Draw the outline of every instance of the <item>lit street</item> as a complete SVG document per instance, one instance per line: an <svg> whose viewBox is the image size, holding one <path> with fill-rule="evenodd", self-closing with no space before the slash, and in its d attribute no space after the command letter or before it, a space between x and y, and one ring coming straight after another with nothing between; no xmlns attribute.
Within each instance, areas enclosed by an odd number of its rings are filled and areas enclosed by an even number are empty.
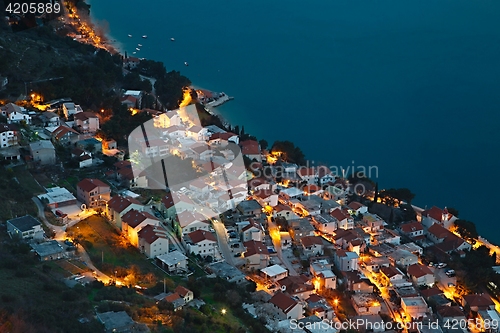
<svg viewBox="0 0 500 333"><path fill-rule="evenodd" d="M218 242L219 248L222 253L224 258L227 263L233 266L235 266L233 258L233 255L228 243L228 239L227 231L223 223L215 219L213 219L213 227L217 235Z"/></svg>

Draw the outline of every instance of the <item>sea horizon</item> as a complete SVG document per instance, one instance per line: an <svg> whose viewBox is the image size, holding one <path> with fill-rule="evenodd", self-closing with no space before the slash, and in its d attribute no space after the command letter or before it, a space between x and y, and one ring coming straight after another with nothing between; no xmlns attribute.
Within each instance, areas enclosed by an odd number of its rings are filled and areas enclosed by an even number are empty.
<svg viewBox="0 0 500 333"><path fill-rule="evenodd" d="M377 166L380 189L408 187L416 196L413 204L422 208L434 206L457 208L461 218L475 222L480 234L493 243L500 243L500 227L490 223L491 213L482 207L486 198L495 199L495 189L500 183L494 176L485 181L471 177L479 172L488 174L500 169L500 159L493 153L499 148L500 136L495 126L500 120L499 109L500 69L497 59L500 52L500 26L493 14L500 5L492 3L469 4L466 0L411 3L336 2L324 4L322 12L292 0L285 9L275 3L268 6L266 15L258 10L258 3L244 2L237 4L216 3L202 11L195 1L189 19L180 17L184 11L180 4L148 1L130 13L126 2L91 2L91 17L98 22L108 21L110 39L119 41L121 53L164 62L168 70L178 70L189 78L195 86L218 92L222 91L236 98L216 109L232 125L244 126L246 132L268 141L289 140L302 149L308 160L332 166ZM161 13L171 13L164 24ZM139 43L143 45L137 53L132 54ZM141 19L143 12L148 20Z"/></svg>

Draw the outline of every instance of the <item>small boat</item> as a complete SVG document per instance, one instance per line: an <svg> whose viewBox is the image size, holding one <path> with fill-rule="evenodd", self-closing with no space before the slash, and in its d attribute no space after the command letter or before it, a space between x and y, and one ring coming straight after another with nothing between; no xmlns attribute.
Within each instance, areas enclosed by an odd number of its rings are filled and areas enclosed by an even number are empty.
<svg viewBox="0 0 500 333"><path fill-rule="evenodd" d="M140 47L144 46L142 44L138 44L139 48Z"/></svg>
<svg viewBox="0 0 500 333"><path fill-rule="evenodd" d="M146 39L147 37L147 35L143 35L142 38Z"/></svg>
<svg viewBox="0 0 500 333"><path fill-rule="evenodd" d="M138 53L134 51L133 54L134 54Z"/></svg>
<svg viewBox="0 0 500 333"><path fill-rule="evenodd" d="M188 62L184 62L185 66L189 66Z"/></svg>
<svg viewBox="0 0 500 333"><path fill-rule="evenodd" d="M175 39L173 38L169 39L172 41L175 41Z"/></svg>
<svg viewBox="0 0 500 333"><path fill-rule="evenodd" d="M137 51L140 51L140 48L136 48Z"/></svg>
<svg viewBox="0 0 500 333"><path fill-rule="evenodd" d="M132 35L130 34L127 35L129 36L127 37L132 38Z"/></svg>

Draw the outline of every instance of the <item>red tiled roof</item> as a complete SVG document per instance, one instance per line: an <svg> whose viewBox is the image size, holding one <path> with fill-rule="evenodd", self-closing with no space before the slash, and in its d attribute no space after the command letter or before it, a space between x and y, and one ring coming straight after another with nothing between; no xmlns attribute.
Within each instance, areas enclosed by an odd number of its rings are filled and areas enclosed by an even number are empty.
<svg viewBox="0 0 500 333"><path fill-rule="evenodd" d="M181 298L179 294L175 293L168 295L165 297L165 301L169 302L170 303L174 302L174 301L179 299Z"/></svg>
<svg viewBox="0 0 500 333"><path fill-rule="evenodd" d="M260 226L255 220L251 219L249 219L249 221L250 223L243 228L242 231L245 231L251 229L252 227L254 228L258 228L256 229L261 230L260 227Z"/></svg>
<svg viewBox="0 0 500 333"><path fill-rule="evenodd" d="M259 186L264 184L268 184L268 183L264 178L260 177L256 178L254 178L248 181L248 185L250 189L252 189Z"/></svg>
<svg viewBox="0 0 500 333"><path fill-rule="evenodd" d="M470 306L468 307L473 307L486 308L495 305L495 304L491 299L490 297L483 294L470 294L472 295L467 295L463 296L464 301Z"/></svg>
<svg viewBox="0 0 500 333"><path fill-rule="evenodd" d="M427 232L433 234L436 238L441 239L447 238L449 236L454 234L450 231L439 224L436 223L429 227Z"/></svg>
<svg viewBox="0 0 500 333"><path fill-rule="evenodd" d="M210 136L210 140L214 140L219 139L228 141L231 137L238 136L235 134L230 132L227 132L223 133L217 133L213 134Z"/></svg>
<svg viewBox="0 0 500 333"><path fill-rule="evenodd" d="M303 191L310 194L321 190L321 187L318 186L314 184L309 184L303 187Z"/></svg>
<svg viewBox="0 0 500 333"><path fill-rule="evenodd" d="M443 318L463 317L464 317L464 313L463 312L460 308L459 306L441 306L437 308L437 313Z"/></svg>
<svg viewBox="0 0 500 333"><path fill-rule="evenodd" d="M282 204L278 204L278 205L274 207L274 209L276 212L280 212L284 210L288 211L292 211L292 210L289 206Z"/></svg>
<svg viewBox="0 0 500 333"><path fill-rule="evenodd" d="M163 197L161 198L161 202L162 202L166 209L168 209L174 206L175 204L172 193L168 193Z"/></svg>
<svg viewBox="0 0 500 333"><path fill-rule="evenodd" d="M246 251L244 254L245 257L249 257L253 255L258 254L269 255L269 253L267 247L261 242L259 241L251 240L244 243L243 244L246 249Z"/></svg>
<svg viewBox="0 0 500 333"><path fill-rule="evenodd" d="M358 210L359 208L366 207L364 205L358 202L354 201L352 202L348 205L351 209L356 210Z"/></svg>
<svg viewBox="0 0 500 333"><path fill-rule="evenodd" d="M209 173L213 172L215 170L221 166L221 165L212 161L208 161L210 162L203 163L201 166L203 169Z"/></svg>
<svg viewBox="0 0 500 333"><path fill-rule="evenodd" d="M437 295L443 294L443 293L439 288L435 287L427 289L424 289L420 291L421 294L424 298L428 298L432 296Z"/></svg>
<svg viewBox="0 0 500 333"><path fill-rule="evenodd" d="M412 232L419 231L424 229L421 223L416 221L414 221L412 222L406 223L401 225L400 228L403 233L407 234Z"/></svg>
<svg viewBox="0 0 500 333"><path fill-rule="evenodd" d="M201 126L193 125L195 126L191 126L188 130L190 132L195 133L199 133L203 128Z"/></svg>
<svg viewBox="0 0 500 333"><path fill-rule="evenodd" d="M98 179L86 178L77 183L77 187L81 189L85 192L89 192L93 190L97 187L107 187L109 192L109 185L108 185L100 180Z"/></svg>
<svg viewBox="0 0 500 333"><path fill-rule="evenodd" d="M316 303L322 300L324 300L324 298L316 294L311 294L307 300L305 300L309 303Z"/></svg>
<svg viewBox="0 0 500 333"><path fill-rule="evenodd" d="M52 133L52 136L56 138L57 139L59 139L68 133L71 133L78 134L78 132L68 127L64 126L59 126L59 127L55 129Z"/></svg>
<svg viewBox="0 0 500 333"><path fill-rule="evenodd" d="M178 285L175 289L174 291L182 297L184 297L190 292L191 292L190 290L180 285Z"/></svg>
<svg viewBox="0 0 500 333"><path fill-rule="evenodd" d="M183 228L192 223L197 221L207 223L205 217L199 213L197 212L183 211L177 215L177 219L179 222L181 227Z"/></svg>
<svg viewBox="0 0 500 333"><path fill-rule="evenodd" d="M380 270L383 274L389 278L390 278L399 274L401 274L395 267L391 266L387 267L384 267L380 268Z"/></svg>
<svg viewBox="0 0 500 333"><path fill-rule="evenodd" d="M99 118L97 114L93 112L79 112L74 115L74 119L77 120L81 120L83 121L92 118Z"/></svg>
<svg viewBox="0 0 500 333"><path fill-rule="evenodd" d="M323 242L322 237L316 236L305 236L300 239L301 242L304 247L307 247L315 245L323 245Z"/></svg>
<svg viewBox="0 0 500 333"><path fill-rule="evenodd" d="M418 264L413 264L415 265L410 265L407 270L407 272L408 274L417 278L424 277L422 276L429 275L433 275L433 272L426 266L425 266Z"/></svg>
<svg viewBox="0 0 500 333"><path fill-rule="evenodd" d="M450 219L453 215L448 212L447 208L446 208L443 210L435 206L433 206L433 207L429 209L422 212L422 216L427 216L432 218L437 221L441 222L443 218L443 215L448 216L448 219Z"/></svg>
<svg viewBox="0 0 500 333"><path fill-rule="evenodd" d="M346 251L342 249L339 249L335 251L335 255L339 258L347 257Z"/></svg>
<svg viewBox="0 0 500 333"><path fill-rule="evenodd" d="M330 214L332 217L336 218L339 222L347 218L347 216L340 210L338 209L334 209Z"/></svg>
<svg viewBox="0 0 500 333"><path fill-rule="evenodd" d="M274 194L276 194L272 191L267 189L260 189L262 190L258 190L253 193L253 196L261 199L265 199L269 197Z"/></svg>
<svg viewBox="0 0 500 333"><path fill-rule="evenodd" d="M210 232L203 230L199 229L193 232L192 232L187 235L191 240L194 244L196 244L202 241L206 240L216 242L217 240L214 235Z"/></svg>
<svg viewBox="0 0 500 333"><path fill-rule="evenodd" d="M152 219L156 221L160 221L158 219L147 212L143 212L133 209L132 209L126 213L122 218L122 222L133 228L135 228L147 219Z"/></svg>
<svg viewBox="0 0 500 333"><path fill-rule="evenodd" d="M122 97L120 100L122 103L126 101L132 103L130 104L135 104L138 100L138 99L132 96L129 95Z"/></svg>
<svg viewBox="0 0 500 333"><path fill-rule="evenodd" d="M315 169L313 167L309 168L304 167L300 167L297 171L297 174L301 177L310 176L314 176L316 173Z"/></svg>
<svg viewBox="0 0 500 333"><path fill-rule="evenodd" d="M286 314L287 313L294 308L297 304L298 303L289 296L281 292L277 292L269 301L269 303L273 304L280 309Z"/></svg>
<svg viewBox="0 0 500 333"><path fill-rule="evenodd" d="M127 197L117 196L112 197L108 202L108 207L119 213L120 213L132 204L136 204L141 205L141 203L137 200L133 198Z"/></svg>
<svg viewBox="0 0 500 333"><path fill-rule="evenodd" d="M247 155L258 155L261 153L260 150L260 146L258 142L254 140L246 140L242 142L240 142L240 143L242 154Z"/></svg>
<svg viewBox="0 0 500 333"><path fill-rule="evenodd" d="M153 225L149 224L144 227L138 232L138 237L139 239L143 239L146 243L150 244L154 243L157 239L164 238L162 239L167 239L167 237L165 231Z"/></svg>
<svg viewBox="0 0 500 333"><path fill-rule="evenodd" d="M286 290L286 292L290 294L294 294L301 293L305 291L310 291L314 290L314 286L310 284L308 284L309 280L310 279L303 275L299 275L301 276L288 276L278 281L279 286L285 286Z"/></svg>

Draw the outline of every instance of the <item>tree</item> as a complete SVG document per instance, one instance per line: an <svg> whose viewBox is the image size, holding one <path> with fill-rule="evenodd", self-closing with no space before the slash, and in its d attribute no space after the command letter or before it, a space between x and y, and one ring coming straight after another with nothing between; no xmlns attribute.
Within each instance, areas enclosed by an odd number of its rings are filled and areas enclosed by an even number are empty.
<svg viewBox="0 0 500 333"><path fill-rule="evenodd" d="M456 230L456 232L460 234L463 238L470 241L471 240L475 240L477 239L479 235L477 231L476 227L474 223L470 221L459 219L454 222L454 223Z"/></svg>
<svg viewBox="0 0 500 333"><path fill-rule="evenodd" d="M299 147L296 147L292 142L288 141L275 141L271 149L272 152L280 152L283 160L296 163L300 165L305 165L306 163L304 154Z"/></svg>
<svg viewBox="0 0 500 333"><path fill-rule="evenodd" d="M265 139L261 139L260 141L259 139L259 145L262 147L260 148L264 150L268 148L268 143Z"/></svg>
<svg viewBox="0 0 500 333"><path fill-rule="evenodd" d="M455 216L456 217L460 216L459 215L459 211L456 208L450 207L447 208L447 209L449 213Z"/></svg>

